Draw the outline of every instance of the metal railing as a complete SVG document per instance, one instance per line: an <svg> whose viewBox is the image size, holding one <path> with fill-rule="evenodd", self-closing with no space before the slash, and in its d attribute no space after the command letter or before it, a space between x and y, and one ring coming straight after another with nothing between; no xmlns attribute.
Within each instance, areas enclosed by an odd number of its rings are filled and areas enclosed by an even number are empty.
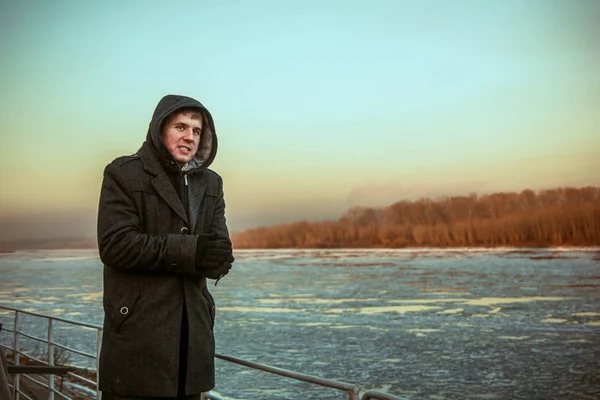
<svg viewBox="0 0 600 400"><path fill-rule="evenodd" d="M2 330L13 334L12 346L8 346L0 341L0 347L8 350L13 353L14 365L20 365L21 361L21 356L39 365L55 366L55 349L58 348L68 352L92 359L97 361L102 339L102 327L98 325L80 322L67 319L13 308L0 305L0 310L6 310L14 313L13 325L11 329L3 326ZM77 327L92 329L96 330L97 345L95 354L85 352L57 343L53 339L55 321L65 323ZM20 400L21 396L27 399L31 398L21 390L21 378L25 378L48 390L48 400L54 400L56 395L64 399L71 400L68 396L56 388L55 376L52 374L48 374L47 382L39 381L29 374L16 374L11 388L13 392L13 396L14 400ZM47 334L45 339L33 335L21 330L20 321L22 315L27 315L47 320ZM27 338L39 343L47 344L47 360L41 360L29 354L21 349L20 342L21 337ZM75 372L67 372L66 376L74 380L82 383L94 389L97 399L100 400L100 393L97 386L97 367L96 369L96 381L91 380Z"/></svg>
<svg viewBox="0 0 600 400"><path fill-rule="evenodd" d="M358 398L359 387L351 384L317 377L284 369L245 360L231 356L220 354L216 354L217 358L237 364L251 368L301 381L346 392L349 400L357 400ZM206 397L210 399L220 400L218 397Z"/></svg>
<svg viewBox="0 0 600 400"><path fill-rule="evenodd" d="M12 329L2 327L2 331L13 333L12 347L0 342L0 347L12 352L15 365L20 365L21 356L41 365L55 366L54 360L55 348L95 360L96 364L99 356L102 339L102 326L94 324L80 322L0 305L0 310L14 311L14 316ZM322 378L250 361L227 355L216 353L215 357L219 359L246 367L289 378L298 381L305 382L345 392L350 400L358 400L360 388L356 385ZM53 339L55 321L78 327L96 330L96 350L95 354L85 352L57 343ZM66 400L72 400L68 395L57 389L54 375L49 374L46 382L39 381L29 374L15 374L14 383L10 387L13 393L14 400L21 400L21 396L28 400L36 400L29 397L21 388L21 378L25 378L38 385L48 389L48 399L54 400L56 395ZM33 335L21 330L20 321L22 315L27 315L47 320L47 334L45 339ZM24 337L47 345L48 362L39 359L20 349L20 337ZM98 379L96 367L95 373L96 381L91 380L74 372L67 372L65 376L82 383L93 389L97 400L101 400L101 394L97 385ZM372 390L366 392L361 396L361 400L401 400L401 398L385 393ZM223 400L216 395L209 392L202 395L203 399L218 400ZM78 371L84 371L81 367Z"/></svg>

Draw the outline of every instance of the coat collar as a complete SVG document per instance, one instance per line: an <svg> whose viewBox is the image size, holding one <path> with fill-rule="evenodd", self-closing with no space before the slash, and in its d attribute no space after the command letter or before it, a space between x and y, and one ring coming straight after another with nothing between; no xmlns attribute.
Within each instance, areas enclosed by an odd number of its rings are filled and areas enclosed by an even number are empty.
<svg viewBox="0 0 600 400"><path fill-rule="evenodd" d="M147 143L144 143L138 153L146 171L155 176L151 183L156 191L175 212L189 225L189 222L187 213L173 185L160 163L158 159Z"/></svg>

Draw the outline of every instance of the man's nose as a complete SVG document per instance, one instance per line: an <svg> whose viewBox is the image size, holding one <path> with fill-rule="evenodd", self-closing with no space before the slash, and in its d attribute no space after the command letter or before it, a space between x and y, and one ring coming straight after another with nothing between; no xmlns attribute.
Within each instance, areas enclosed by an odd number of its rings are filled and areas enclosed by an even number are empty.
<svg viewBox="0 0 600 400"><path fill-rule="evenodd" d="M184 140L191 141L193 141L193 137L194 133L193 134L193 129L186 129L183 136Z"/></svg>

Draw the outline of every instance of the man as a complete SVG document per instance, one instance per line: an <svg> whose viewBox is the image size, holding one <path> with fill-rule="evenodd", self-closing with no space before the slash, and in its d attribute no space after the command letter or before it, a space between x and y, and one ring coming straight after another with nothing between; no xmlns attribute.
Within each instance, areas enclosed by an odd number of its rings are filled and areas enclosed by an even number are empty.
<svg viewBox="0 0 600 400"><path fill-rule="evenodd" d="M136 154L118 158L105 168L98 214L98 238L99 254L104 266L104 328L99 363L99 388L103 394L103 400L141 398L162 398L195 399L214 387L214 336L215 303L207 288L206 279L219 279L228 273L234 260L226 222L222 178L208 168L217 153L217 140L212 116L200 102L186 96L167 95L158 103L149 126L145 142Z"/></svg>

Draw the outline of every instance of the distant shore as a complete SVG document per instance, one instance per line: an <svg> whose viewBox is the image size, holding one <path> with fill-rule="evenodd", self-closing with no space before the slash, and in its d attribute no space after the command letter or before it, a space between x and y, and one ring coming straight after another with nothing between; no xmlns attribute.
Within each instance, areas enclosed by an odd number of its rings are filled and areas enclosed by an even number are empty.
<svg viewBox="0 0 600 400"><path fill-rule="evenodd" d="M330 251L341 250L352 251L354 250L375 251L379 250L384 251L403 250L410 251L443 250L441 251L496 250L503 250L520 253L535 253L540 250L572 249L575 250L587 249L600 252L600 245L573 245L539 246L526 245L520 246L505 246L501 245L491 246L417 246L395 247L290 247L256 248L236 247L234 244L234 251ZM89 247L67 246L63 247L39 246L13 246L9 247L0 242L0 255L9 254L13 254L20 251L62 251L85 250L93 250L97 251L97 247Z"/></svg>

